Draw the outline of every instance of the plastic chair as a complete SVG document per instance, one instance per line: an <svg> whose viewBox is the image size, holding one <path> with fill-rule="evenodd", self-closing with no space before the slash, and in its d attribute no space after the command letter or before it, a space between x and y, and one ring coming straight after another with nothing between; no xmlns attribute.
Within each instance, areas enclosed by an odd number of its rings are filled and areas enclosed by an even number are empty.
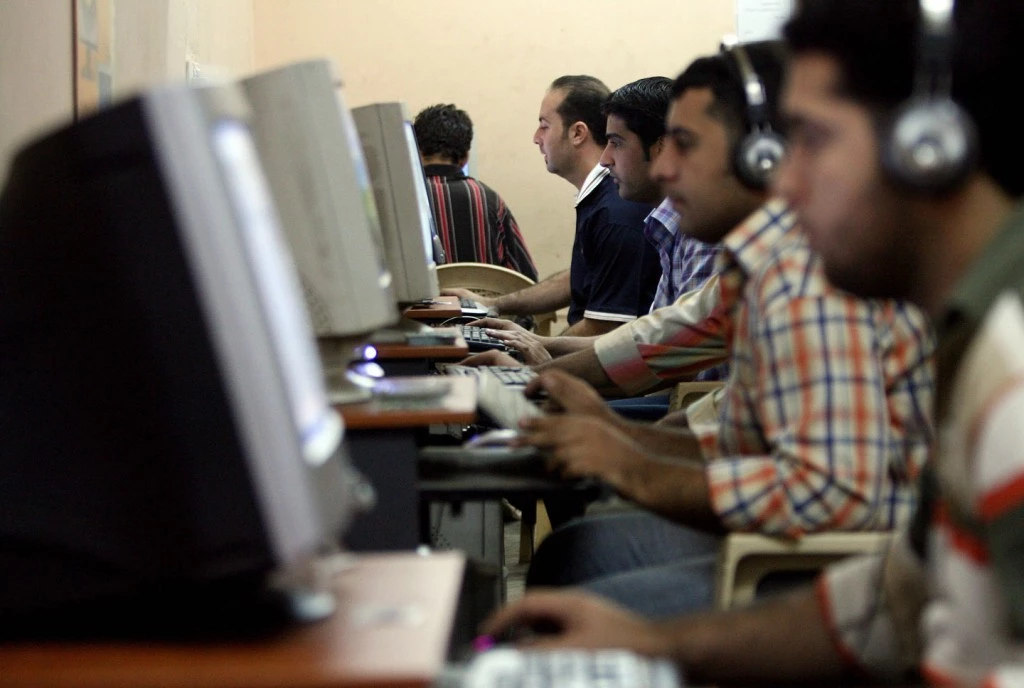
<svg viewBox="0 0 1024 688"><path fill-rule="evenodd" d="M811 572L820 570L829 564L852 555L882 552L887 548L892 537L892 532L831 532L805 535L796 541L748 533L733 533L726 537L719 552L716 575L716 608L723 609L748 604L755 598L759 582L772 572Z"/></svg>
<svg viewBox="0 0 1024 688"><path fill-rule="evenodd" d="M513 270L499 266L484 263L470 262L442 264L436 269L440 288L465 288L486 297L501 296L536 284L533 280ZM552 326L557 316L552 312L534 316L537 333L543 336L550 336Z"/></svg>

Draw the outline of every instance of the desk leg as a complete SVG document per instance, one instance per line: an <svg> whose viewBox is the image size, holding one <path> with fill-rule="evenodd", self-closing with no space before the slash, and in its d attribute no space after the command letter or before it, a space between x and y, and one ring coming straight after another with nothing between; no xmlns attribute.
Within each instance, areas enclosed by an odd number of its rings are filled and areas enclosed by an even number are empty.
<svg viewBox="0 0 1024 688"><path fill-rule="evenodd" d="M413 550L418 546L420 533L417 488L417 450L414 429L389 429L385 430L353 430L348 433L351 461L368 479L376 491L377 503L370 512L357 517L345 538L348 549L358 551Z"/></svg>

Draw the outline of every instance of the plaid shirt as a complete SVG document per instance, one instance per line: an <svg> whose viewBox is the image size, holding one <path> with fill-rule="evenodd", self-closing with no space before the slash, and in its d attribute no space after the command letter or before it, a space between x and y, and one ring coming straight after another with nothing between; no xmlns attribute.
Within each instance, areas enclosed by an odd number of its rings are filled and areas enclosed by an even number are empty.
<svg viewBox="0 0 1024 688"><path fill-rule="evenodd" d="M719 252L719 245L707 244L679 232L679 214L672 208L671 201L667 198L648 215L645 221L644 234L648 241L657 249L662 269L662 273L651 308L651 312L670 305L684 293L700 288L714 273L716 258Z"/></svg>
<svg viewBox="0 0 1024 688"><path fill-rule="evenodd" d="M932 438L933 338L922 314L905 303L859 300L832 287L785 204L772 200L726 237L719 263L720 303L712 319L720 323L730 347L731 372L715 427L694 428L704 447L712 505L727 529L790 535L823 530L889 529L909 516L915 500L914 482L927 457Z"/></svg>

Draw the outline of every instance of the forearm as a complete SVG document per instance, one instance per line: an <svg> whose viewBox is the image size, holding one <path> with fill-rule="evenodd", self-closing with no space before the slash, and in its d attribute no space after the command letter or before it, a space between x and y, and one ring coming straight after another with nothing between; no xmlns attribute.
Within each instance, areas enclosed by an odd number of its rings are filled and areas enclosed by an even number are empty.
<svg viewBox="0 0 1024 688"><path fill-rule="evenodd" d="M692 461L696 464L703 465L703 453L699 442L694 433L685 427L624 421L618 427L633 440L651 454L682 460Z"/></svg>
<svg viewBox="0 0 1024 688"><path fill-rule="evenodd" d="M559 357L574 353L588 349L592 349L597 336L562 336L549 337L543 338L543 344L552 357Z"/></svg>
<svg viewBox="0 0 1024 688"><path fill-rule="evenodd" d="M788 596L736 612L684 617L657 624L656 628L665 639L661 646L672 648L674 659L685 669L688 684L728 682L750 685L785 685L800 681L834 681L844 676L844 664L832 643L813 589L808 588Z"/></svg>
<svg viewBox="0 0 1024 688"><path fill-rule="evenodd" d="M571 296L569 273L566 269L535 285L496 298L493 303L500 315L533 315L554 311L569 305Z"/></svg>
<svg viewBox="0 0 1024 688"><path fill-rule="evenodd" d="M612 485L623 495L638 505L677 523L709 532L724 532L722 523L713 509L707 480L702 466L695 462L645 455L643 459L635 461L617 476L610 476Z"/></svg>
<svg viewBox="0 0 1024 688"><path fill-rule="evenodd" d="M576 322L561 333L561 337L584 337L591 338L599 336L611 331L622 325L622 322L609 320L598 320L585 317Z"/></svg>
<svg viewBox="0 0 1024 688"><path fill-rule="evenodd" d="M604 396L621 396L622 392L609 378L602 367L593 348L591 347L574 353L568 354L534 367L538 373L545 370L556 369L561 370L585 381L593 387Z"/></svg>

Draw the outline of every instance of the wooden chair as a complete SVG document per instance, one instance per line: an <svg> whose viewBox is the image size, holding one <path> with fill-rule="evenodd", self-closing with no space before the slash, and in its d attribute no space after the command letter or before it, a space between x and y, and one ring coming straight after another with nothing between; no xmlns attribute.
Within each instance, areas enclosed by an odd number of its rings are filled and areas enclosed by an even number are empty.
<svg viewBox="0 0 1024 688"><path fill-rule="evenodd" d="M536 284L533 280L515 271L499 266L484 263L465 262L440 265L437 269L438 280L441 288L465 288L486 297L501 296ZM534 316L537 333L543 336L549 336L556 317L554 312Z"/></svg>

